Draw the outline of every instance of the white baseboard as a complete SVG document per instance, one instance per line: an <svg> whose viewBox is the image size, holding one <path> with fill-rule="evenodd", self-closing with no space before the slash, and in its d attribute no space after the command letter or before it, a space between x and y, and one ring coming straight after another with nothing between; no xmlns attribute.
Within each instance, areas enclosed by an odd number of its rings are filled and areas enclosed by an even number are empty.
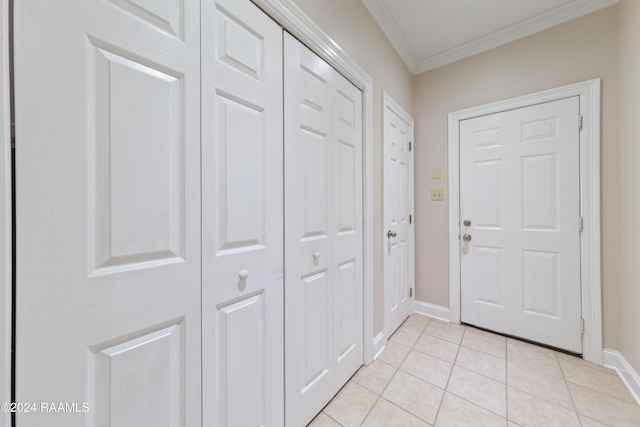
<svg viewBox="0 0 640 427"><path fill-rule="evenodd" d="M423 315L437 319L442 321L449 322L449 308L436 305L416 300L414 304L415 309L415 313Z"/></svg>
<svg viewBox="0 0 640 427"><path fill-rule="evenodd" d="M603 350L603 363L605 367L615 369L618 374L629 390L630 392L638 403L640 406L640 376L627 361L622 354L614 350L606 349Z"/></svg>
<svg viewBox="0 0 640 427"><path fill-rule="evenodd" d="M386 341L387 341L384 335L384 332L381 332L374 338L373 343L373 353L374 355L373 360L377 359L384 349L386 345Z"/></svg>

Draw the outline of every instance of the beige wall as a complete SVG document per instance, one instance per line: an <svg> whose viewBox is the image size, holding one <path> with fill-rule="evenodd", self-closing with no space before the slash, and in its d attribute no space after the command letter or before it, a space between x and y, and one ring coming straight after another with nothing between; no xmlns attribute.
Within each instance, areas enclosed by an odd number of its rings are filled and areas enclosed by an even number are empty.
<svg viewBox="0 0 640 427"><path fill-rule="evenodd" d="M619 6L619 84L620 88L619 103L620 147L619 159L620 181L620 206L618 219L621 232L619 243L620 288L617 302L619 305L619 336L614 349L619 350L636 371L640 373L640 261L637 249L640 241L640 191L638 187L640 180L640 17L640 2L636 0L622 0Z"/></svg>
<svg viewBox="0 0 640 427"><path fill-rule="evenodd" d="M418 76L415 80L415 94L416 148L415 152L416 224L416 300L449 307L448 262L448 205L446 192L444 202L430 202L429 189L447 188L447 113L454 111L598 77L602 78L602 225L604 343L606 347L616 348L618 342L618 285L619 281L618 264L619 211L620 201L618 164L620 151L617 129L617 42L618 7L611 7L546 31ZM441 168L443 179L432 180L432 170L435 166Z"/></svg>
<svg viewBox="0 0 640 427"><path fill-rule="evenodd" d="M392 47L360 0L293 0L297 5L336 42L352 59L356 61L373 80L374 92L373 96L374 106L373 112L374 118L373 140L374 148L374 228L377 232L374 237L374 336L383 330L382 247L382 93L386 92L412 116L414 103L413 92L413 76Z"/></svg>

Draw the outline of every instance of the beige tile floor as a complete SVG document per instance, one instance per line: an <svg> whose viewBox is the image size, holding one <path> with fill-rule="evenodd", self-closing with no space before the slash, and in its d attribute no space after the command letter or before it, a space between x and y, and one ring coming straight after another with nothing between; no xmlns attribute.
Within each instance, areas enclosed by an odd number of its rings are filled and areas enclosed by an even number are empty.
<svg viewBox="0 0 640 427"><path fill-rule="evenodd" d="M385 349L375 362L360 369L336 396L311 423L312 427L358 426L405 427L417 426L456 427L501 426L505 427L532 426L552 427L640 426L640 408L615 372L565 354L461 325L454 325L416 315L408 318L390 339Z"/></svg>

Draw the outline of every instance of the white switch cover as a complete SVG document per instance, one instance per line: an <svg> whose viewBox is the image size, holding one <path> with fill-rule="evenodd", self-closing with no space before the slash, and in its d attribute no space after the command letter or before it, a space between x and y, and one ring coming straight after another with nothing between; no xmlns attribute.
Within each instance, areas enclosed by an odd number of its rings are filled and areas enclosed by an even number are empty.
<svg viewBox="0 0 640 427"><path fill-rule="evenodd" d="M434 180L441 179L441 169L439 168L434 168L433 171L433 178Z"/></svg>

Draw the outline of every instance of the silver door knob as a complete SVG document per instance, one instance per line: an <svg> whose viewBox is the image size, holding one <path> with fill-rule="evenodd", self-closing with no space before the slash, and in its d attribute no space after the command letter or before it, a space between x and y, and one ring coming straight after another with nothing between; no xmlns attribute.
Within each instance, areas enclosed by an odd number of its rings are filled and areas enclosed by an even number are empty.
<svg viewBox="0 0 640 427"><path fill-rule="evenodd" d="M470 220L467 219L463 221L463 225L466 227L472 226L470 225L472 224Z"/></svg>
<svg viewBox="0 0 640 427"><path fill-rule="evenodd" d="M390 231L392 230L388 231L387 236L389 238L393 238L391 237L395 238L397 235L398 234L394 231Z"/></svg>
<svg viewBox="0 0 640 427"><path fill-rule="evenodd" d="M464 234L463 236L463 240L467 242L471 241L472 240L472 236L469 234Z"/></svg>

